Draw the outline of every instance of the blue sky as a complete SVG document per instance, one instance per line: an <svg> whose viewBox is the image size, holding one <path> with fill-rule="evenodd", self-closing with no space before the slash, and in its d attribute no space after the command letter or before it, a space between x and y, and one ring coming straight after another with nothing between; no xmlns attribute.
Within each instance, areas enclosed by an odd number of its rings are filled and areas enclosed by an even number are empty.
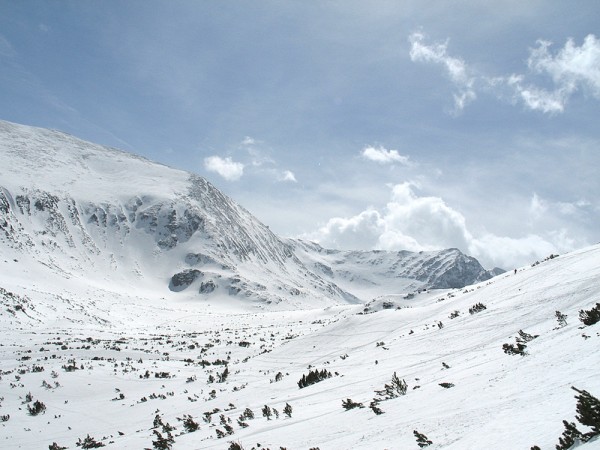
<svg viewBox="0 0 600 450"><path fill-rule="evenodd" d="M600 126L600 5L595 1L501 1L491 2L349 1L18 1L0 0L0 119L62 130L87 140L124 149L165 164L202 174L283 236L301 236L337 248L415 250L456 247L480 259L485 266L509 268L600 241Z"/></svg>

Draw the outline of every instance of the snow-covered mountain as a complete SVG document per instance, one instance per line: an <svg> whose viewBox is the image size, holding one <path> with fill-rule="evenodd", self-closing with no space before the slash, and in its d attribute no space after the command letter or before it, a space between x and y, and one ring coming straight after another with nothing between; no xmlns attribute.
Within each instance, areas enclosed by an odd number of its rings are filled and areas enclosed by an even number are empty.
<svg viewBox="0 0 600 450"><path fill-rule="evenodd" d="M160 293L166 298L218 301L234 298L253 305L281 308L314 307L367 301L383 292L406 292L427 288L461 287L493 276L475 261L456 250L423 253L335 252L305 242L280 239L247 211L198 175L164 166L125 152L85 142L60 132L0 122L0 247L12 263L6 269L18 276L26 266L35 278L56 277L54 284L69 286L75 282L104 285L107 281L116 289L137 290L141 287Z"/></svg>
<svg viewBox="0 0 600 450"><path fill-rule="evenodd" d="M600 398L600 244L502 274L486 271L474 260L453 249L436 252L352 252L328 250L313 243L279 238L247 212L200 177L115 150L84 142L62 133L0 122L0 447L14 449L76 448L155 449L391 449L554 449L561 436L584 450L599 449Z"/></svg>

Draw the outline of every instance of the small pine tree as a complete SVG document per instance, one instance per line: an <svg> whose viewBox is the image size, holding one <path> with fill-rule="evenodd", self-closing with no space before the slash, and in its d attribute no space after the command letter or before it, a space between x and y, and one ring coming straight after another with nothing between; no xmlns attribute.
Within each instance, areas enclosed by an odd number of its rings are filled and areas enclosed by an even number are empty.
<svg viewBox="0 0 600 450"><path fill-rule="evenodd" d="M249 420L256 418L253 412L250 408L246 408L242 414L244 419Z"/></svg>
<svg viewBox="0 0 600 450"><path fill-rule="evenodd" d="M49 446L49 450L65 450L68 448L59 445L55 442L54 442L50 445Z"/></svg>
<svg viewBox="0 0 600 450"><path fill-rule="evenodd" d="M568 316L565 314L564 314L557 310L556 312L555 310L555 314L559 327L563 327L567 325L567 320L566 320Z"/></svg>
<svg viewBox="0 0 600 450"><path fill-rule="evenodd" d="M472 315L479 312L484 310L488 308L482 303L480 302L478 303L477 303L470 308L469 309L469 313Z"/></svg>
<svg viewBox="0 0 600 450"><path fill-rule="evenodd" d="M584 435L584 440L587 441L595 436L600 435L600 400L599 400L588 392L584 390L580 390L574 387L571 388L580 395L576 395L577 402L576 411L577 412L576 419L583 425L589 426L592 430Z"/></svg>
<svg viewBox="0 0 600 450"><path fill-rule="evenodd" d="M293 417L292 416L293 409L292 406L287 403L283 409L283 413L289 418Z"/></svg>
<svg viewBox="0 0 600 450"><path fill-rule="evenodd" d="M579 311L579 318L581 322L585 325L590 326L600 321L600 303L596 303L596 306L589 310L583 310Z"/></svg>
<svg viewBox="0 0 600 450"><path fill-rule="evenodd" d="M219 379L218 383L223 383L226 381L229 374L228 366L227 368L226 366L224 370L221 374L217 374L217 375Z"/></svg>
<svg viewBox="0 0 600 450"><path fill-rule="evenodd" d="M272 412L271 408L267 405L264 405L264 406L262 409L263 416L267 418L267 420L271 420Z"/></svg>
<svg viewBox="0 0 600 450"><path fill-rule="evenodd" d="M428 446L432 444L433 442L427 438L424 434L420 433L416 430L414 430L413 433L416 439L417 443L420 448L423 448Z"/></svg>
<svg viewBox="0 0 600 450"><path fill-rule="evenodd" d="M563 420L563 424L565 428L561 437L559 437L559 444L556 445L556 450L567 450L571 448L575 444L576 440L581 439L581 433L576 427L575 423Z"/></svg>
<svg viewBox="0 0 600 450"><path fill-rule="evenodd" d="M228 450L244 450L242 446L237 442L230 442L230 447L229 445Z"/></svg>
<svg viewBox="0 0 600 450"><path fill-rule="evenodd" d="M355 402L349 398L345 400L342 400L342 405L344 409L348 410L356 408L364 408L364 405L361 403Z"/></svg>
<svg viewBox="0 0 600 450"><path fill-rule="evenodd" d="M378 405L379 405L379 400L377 399L372 399L374 400L370 403L369 408L377 415L385 414L383 413L385 412L380 409Z"/></svg>
<svg viewBox="0 0 600 450"><path fill-rule="evenodd" d="M518 335L515 340L519 343L527 343L539 337L539 335L532 335L527 333L522 330L518 330Z"/></svg>
<svg viewBox="0 0 600 450"><path fill-rule="evenodd" d="M92 437L88 434L83 440L79 438L77 443L75 444L83 449L88 449L104 447L105 446L102 442L98 442Z"/></svg>
<svg viewBox="0 0 600 450"><path fill-rule="evenodd" d="M390 384L385 384L383 390L379 390L375 391L377 395L383 397L383 400L387 400L395 398L399 396L405 395L407 391L407 384L404 380L400 380L395 371Z"/></svg>
<svg viewBox="0 0 600 450"><path fill-rule="evenodd" d="M164 425L160 416L161 415L156 414L154 419L153 422L153 429L163 427Z"/></svg>
<svg viewBox="0 0 600 450"><path fill-rule="evenodd" d="M185 430L189 433L197 431L199 428L199 424L195 421L193 419L190 415L184 415L183 424Z"/></svg>
<svg viewBox="0 0 600 450"><path fill-rule="evenodd" d="M27 407L29 415L33 416L37 416L41 413L45 413L46 409L46 407L44 403L39 401L40 400L36 400L32 405L27 405Z"/></svg>
<svg viewBox="0 0 600 450"><path fill-rule="evenodd" d="M216 434L218 439L224 438L226 435L227 434L223 431L219 429L215 429Z"/></svg>

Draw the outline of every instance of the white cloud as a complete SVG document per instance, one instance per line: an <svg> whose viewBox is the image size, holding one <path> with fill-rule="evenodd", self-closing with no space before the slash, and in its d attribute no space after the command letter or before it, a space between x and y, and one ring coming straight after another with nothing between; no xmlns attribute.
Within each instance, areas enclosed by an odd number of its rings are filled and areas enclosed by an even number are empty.
<svg viewBox="0 0 600 450"><path fill-rule="evenodd" d="M547 233L545 237L535 234L516 237L500 236L487 232L476 235L468 228L465 217L439 197L417 195L415 183L408 182L393 186L390 200L382 210L370 208L352 217L346 218L340 217L332 218L322 227L314 233L302 236L318 242L325 247L347 249L368 249L424 251L454 247L479 259L484 267L502 267L506 269L527 264L553 253L575 249L575 241L569 238L566 229ZM545 212L545 203L535 193L531 202L531 214L541 214Z"/></svg>
<svg viewBox="0 0 600 450"><path fill-rule="evenodd" d="M581 46L577 47L572 39L568 39L564 47L553 57L549 51L551 43L547 41L539 40L537 48L531 50L527 65L532 69L540 73L546 73L551 76L554 82L559 88L570 94L580 87L588 88L594 96L600 98L600 40L590 33L584 40Z"/></svg>
<svg viewBox="0 0 600 450"><path fill-rule="evenodd" d="M511 92L513 101L521 102L528 109L545 113L562 113L569 99L580 89L588 93L600 100L600 41L593 34L587 35L581 46L577 46L572 39L567 40L564 47L554 55L549 51L553 43L543 40L537 40L537 47L531 49L527 62L528 74L513 74L505 76L490 77L482 74L475 74L462 59L447 54L448 41L442 43L424 44L425 36L421 33L412 33L409 38L411 44L410 57L413 62L425 62L439 64L444 67L454 85L459 89L458 93L453 94L455 111L460 112L471 102L477 98L476 88L485 89L500 98L504 97L502 91L506 88ZM529 80L537 75L548 76L552 82L550 89L544 88Z"/></svg>
<svg viewBox="0 0 600 450"><path fill-rule="evenodd" d="M406 156L400 155L397 150L388 150L381 146L377 148L370 146L363 149L361 153L362 157L369 160L379 163L384 164L392 163L396 162L405 165L409 165L409 158Z"/></svg>
<svg viewBox="0 0 600 450"><path fill-rule="evenodd" d="M231 157L222 158L215 155L204 159L204 166L206 170L219 174L220 176L229 181L235 181L242 177L244 168L244 164L232 161Z"/></svg>
<svg viewBox="0 0 600 450"><path fill-rule="evenodd" d="M289 170L284 170L283 172L278 175L278 181L287 182L292 182L296 183L297 181L295 176L293 172Z"/></svg>
<svg viewBox="0 0 600 450"><path fill-rule="evenodd" d="M469 70L466 64L462 59L450 56L447 52L448 42L427 45L423 43L425 38L424 34L416 32L409 36L409 41L411 44L410 57L413 62L427 62L442 65L446 70L451 80L459 89L459 93L453 95L456 113L462 111L467 104L476 99L476 94L473 88L475 78L469 74Z"/></svg>
<svg viewBox="0 0 600 450"><path fill-rule="evenodd" d="M350 249L361 249L365 250L377 247L379 237L385 230L385 222L377 211L369 209L353 217L349 218L331 218L326 225L321 228L315 233L305 236L322 244L327 247L333 248Z"/></svg>

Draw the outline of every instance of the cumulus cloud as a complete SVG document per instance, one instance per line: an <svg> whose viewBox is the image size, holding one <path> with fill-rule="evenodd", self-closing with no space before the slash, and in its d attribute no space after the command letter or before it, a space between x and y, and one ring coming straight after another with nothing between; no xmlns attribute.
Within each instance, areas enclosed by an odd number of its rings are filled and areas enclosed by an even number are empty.
<svg viewBox="0 0 600 450"><path fill-rule="evenodd" d="M230 157L222 158L219 156L214 155L204 159L204 166L206 170L216 173L228 181L234 181L239 179L242 177L244 169L244 164L239 162L234 162Z"/></svg>
<svg viewBox="0 0 600 450"><path fill-rule="evenodd" d="M409 165L409 158L406 156L400 155L397 150L388 150L381 146L377 148L372 146L368 146L362 150L361 154L363 158L382 164L399 163L405 165Z"/></svg>
<svg viewBox="0 0 600 450"><path fill-rule="evenodd" d="M499 236L486 232L475 235L468 227L465 217L439 197L418 195L416 184L408 182L393 186L389 202L380 210L370 208L352 217L337 217L331 219L316 232L303 237L314 240L326 247L346 249L368 249L424 251L448 248L456 248L479 259L484 266L490 268L497 266L508 269L513 267L530 263L551 253L572 250L575 244L566 231L561 230L544 237L536 234L529 234L517 237ZM545 203L535 194L532 199L531 210L532 214L544 214Z"/></svg>
<svg viewBox="0 0 600 450"><path fill-rule="evenodd" d="M409 35L409 40L411 47L409 55L413 62L424 62L438 64L444 67L451 80L460 91L453 95L454 99L455 111L458 112L462 111L467 104L476 99L476 94L473 87L475 79L470 73L467 64L461 59L449 55L447 51L448 41L441 43L425 44L425 35L421 33L417 32Z"/></svg>
<svg viewBox="0 0 600 450"><path fill-rule="evenodd" d="M410 57L413 62L424 62L442 65L459 92L453 94L455 111L460 111L477 98L477 89L488 91L500 98L504 98L504 91L509 90L512 102L521 103L528 109L550 114L563 112L569 99L578 91L582 91L600 100L600 40L592 34L586 36L581 46L577 46L573 39L568 39L563 48L559 49L554 55L551 51L552 43L545 40L538 40L535 48L530 49L527 64L528 73L524 74L512 74L493 77L474 73L463 59L448 55L448 42L426 44L423 33L412 33L409 38L411 44ZM537 75L551 79L551 86L547 89L532 81Z"/></svg>

